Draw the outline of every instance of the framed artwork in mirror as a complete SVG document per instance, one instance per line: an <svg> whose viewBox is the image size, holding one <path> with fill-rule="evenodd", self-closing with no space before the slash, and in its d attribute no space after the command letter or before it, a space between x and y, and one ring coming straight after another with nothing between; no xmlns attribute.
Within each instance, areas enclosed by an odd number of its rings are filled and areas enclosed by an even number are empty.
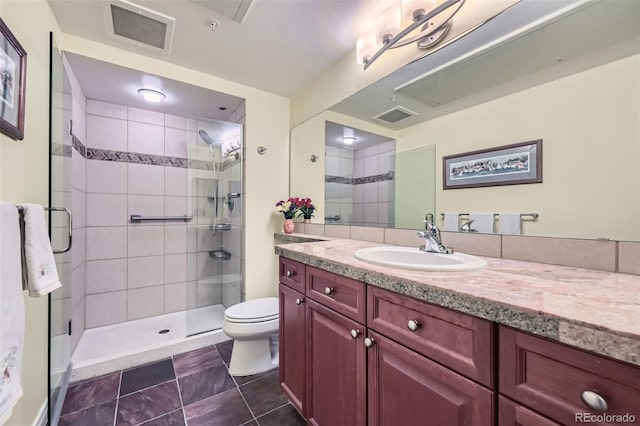
<svg viewBox="0 0 640 426"><path fill-rule="evenodd" d="M530 141L447 156L443 157L443 190L454 189L535 183L542 183L542 139Z"/></svg>
<svg viewBox="0 0 640 426"><path fill-rule="evenodd" d="M26 61L27 55L25 51L2 19L0 17L0 131L14 139L21 141L24 137Z"/></svg>

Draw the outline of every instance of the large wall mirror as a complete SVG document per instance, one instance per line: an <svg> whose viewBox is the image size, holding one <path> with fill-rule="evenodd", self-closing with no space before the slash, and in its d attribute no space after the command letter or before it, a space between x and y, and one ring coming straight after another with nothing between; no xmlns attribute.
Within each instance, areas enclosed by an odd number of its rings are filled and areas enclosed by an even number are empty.
<svg viewBox="0 0 640 426"><path fill-rule="evenodd" d="M558 2L521 1L471 33L448 46L402 68L299 125L291 130L291 195L313 198L319 210L312 222L420 229L426 213L433 213L437 225L443 226L442 213L449 212L539 213L538 219L524 218L521 231L524 235L640 241L640 4L634 1L570 1ZM538 183L443 190L443 157L539 139L543 141L543 183ZM357 138L351 146L341 140L352 135ZM533 22L552 13L553 17L542 24ZM366 141L374 137L380 141L367 146ZM377 155L377 169L369 159Z"/></svg>

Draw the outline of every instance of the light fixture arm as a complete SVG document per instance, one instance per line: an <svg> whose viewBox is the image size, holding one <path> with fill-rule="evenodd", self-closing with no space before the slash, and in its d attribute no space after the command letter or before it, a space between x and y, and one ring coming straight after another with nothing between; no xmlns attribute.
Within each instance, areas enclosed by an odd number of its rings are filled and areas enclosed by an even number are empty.
<svg viewBox="0 0 640 426"><path fill-rule="evenodd" d="M369 66L387 50L396 47L403 46L417 40L427 37L432 33L436 31L446 24L460 9L466 0L446 0L446 1L425 14L405 28L392 38L388 39L378 51L365 62L364 66L364 70L368 69ZM425 24L431 19L450 7L454 6L454 5L458 4L457 9L453 12L447 21L443 22L443 24L426 34L422 34L400 43L400 40L420 26Z"/></svg>

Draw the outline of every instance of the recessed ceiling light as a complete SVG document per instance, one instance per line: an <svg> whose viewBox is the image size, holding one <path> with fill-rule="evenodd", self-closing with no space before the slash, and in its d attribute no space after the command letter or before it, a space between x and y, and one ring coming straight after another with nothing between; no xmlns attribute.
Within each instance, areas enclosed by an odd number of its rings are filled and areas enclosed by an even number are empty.
<svg viewBox="0 0 640 426"><path fill-rule="evenodd" d="M154 103L158 103L163 101L166 99L166 95L162 92L151 89L139 89L138 92L146 101Z"/></svg>

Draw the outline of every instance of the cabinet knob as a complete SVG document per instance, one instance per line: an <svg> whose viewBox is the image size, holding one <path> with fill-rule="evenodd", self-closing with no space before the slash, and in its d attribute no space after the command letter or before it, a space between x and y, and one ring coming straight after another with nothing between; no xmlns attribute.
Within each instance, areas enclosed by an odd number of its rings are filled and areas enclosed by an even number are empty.
<svg viewBox="0 0 640 426"><path fill-rule="evenodd" d="M298 305L302 305L300 304L304 303L304 299L300 298L297 298L295 302L297 306Z"/></svg>
<svg viewBox="0 0 640 426"><path fill-rule="evenodd" d="M333 293L334 291L334 289L330 287L325 287L324 292L325 294L329 295Z"/></svg>
<svg viewBox="0 0 640 426"><path fill-rule="evenodd" d="M372 347L374 344L374 339L368 337L364 339L364 345L368 348Z"/></svg>
<svg viewBox="0 0 640 426"><path fill-rule="evenodd" d="M420 326L420 323L416 320L409 320L407 324L408 329L412 331L417 331Z"/></svg>
<svg viewBox="0 0 640 426"><path fill-rule="evenodd" d="M350 333L351 333L352 338L354 339L358 338L359 334L360 336L360 331L355 329L352 329Z"/></svg>
<svg viewBox="0 0 640 426"><path fill-rule="evenodd" d="M581 395L582 400L588 408L596 411L603 412L607 410L608 406L607 402L601 395L594 391L583 391Z"/></svg>
<svg viewBox="0 0 640 426"><path fill-rule="evenodd" d="M292 271L287 270L285 273L285 276L288 277L292 277L292 276L296 274L294 273L296 272Z"/></svg>

